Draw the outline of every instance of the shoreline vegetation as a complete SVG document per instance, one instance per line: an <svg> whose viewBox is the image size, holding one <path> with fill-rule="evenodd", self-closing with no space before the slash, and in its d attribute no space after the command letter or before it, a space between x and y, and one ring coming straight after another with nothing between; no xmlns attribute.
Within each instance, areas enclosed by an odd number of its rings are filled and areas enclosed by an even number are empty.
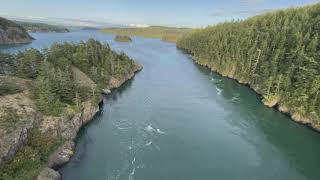
<svg viewBox="0 0 320 180"><path fill-rule="evenodd" d="M60 26L47 24L43 23L27 22L17 21L13 21L16 23L21 26L29 32L51 32L64 33L69 32L71 31L67 28Z"/></svg>
<svg viewBox="0 0 320 180"><path fill-rule="evenodd" d="M124 35L116 35L114 39L115 41L120 42L128 42L128 43L132 42L132 40L130 36Z"/></svg>
<svg viewBox="0 0 320 180"><path fill-rule="evenodd" d="M134 77L135 73L141 70L143 67L123 53L117 53L108 46L93 39L76 43L53 44L50 48L41 50L31 49L15 54L0 53L0 88L1 92L0 101L0 145L0 179L12 180L45 179L60 179L60 174L56 171L69 161L74 152L75 145L74 141L79 130L90 121L99 110L99 106L102 102L102 93L110 93L112 89L120 87L125 82Z"/></svg>
<svg viewBox="0 0 320 180"><path fill-rule="evenodd" d="M173 42L177 42L177 41L182 35L191 31L191 29L187 28L178 28L159 26L149 26L151 27L141 28L107 28L101 29L101 32L109 33L118 35L129 36L138 36L148 38L157 38L163 40L161 41Z"/></svg>
<svg viewBox="0 0 320 180"><path fill-rule="evenodd" d="M272 12L250 18L246 20L223 23L200 30L196 30L182 37L177 43L177 47L192 55L195 62L210 69L210 70L237 81L242 84L247 85L262 96L262 101L267 107L275 108L281 112L290 116L294 121L305 125L319 132L320 132L320 70L319 21L320 3L298 8L293 8Z"/></svg>

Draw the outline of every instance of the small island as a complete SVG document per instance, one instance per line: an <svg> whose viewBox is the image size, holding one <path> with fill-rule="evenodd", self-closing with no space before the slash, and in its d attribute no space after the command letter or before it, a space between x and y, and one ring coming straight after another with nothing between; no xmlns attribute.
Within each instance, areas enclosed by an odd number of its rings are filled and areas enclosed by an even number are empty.
<svg viewBox="0 0 320 180"><path fill-rule="evenodd" d="M115 41L120 42L128 42L128 43L132 42L132 40L130 36L122 35L117 35L114 39Z"/></svg>
<svg viewBox="0 0 320 180"><path fill-rule="evenodd" d="M183 35L192 31L192 29L188 28L179 28L160 26L152 26L148 27L141 27L143 28L135 27L119 27L105 28L101 29L102 32L107 33L126 36L136 36L148 38L157 38L167 42L177 42L178 39Z"/></svg>

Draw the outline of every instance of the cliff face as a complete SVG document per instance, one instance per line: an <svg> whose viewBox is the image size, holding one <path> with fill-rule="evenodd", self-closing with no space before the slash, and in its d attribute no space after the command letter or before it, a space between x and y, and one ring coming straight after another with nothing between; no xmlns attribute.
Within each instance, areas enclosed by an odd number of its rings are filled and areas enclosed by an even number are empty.
<svg viewBox="0 0 320 180"><path fill-rule="evenodd" d="M42 170L37 179L42 180L59 180L61 177L59 173L55 171L68 162L74 153L75 144L74 141L80 129L85 125L90 122L95 115L99 110L98 104L94 104L89 100L82 103L82 108L80 111L76 112L71 109L66 109L66 113L58 117L49 116L45 116L38 112L35 102L31 99L28 90L24 89L24 91L20 93L10 95L0 96L0 166L3 162L14 158L17 152L26 145L30 136L30 132L35 129L40 133L40 136L50 135L50 139L58 140L62 138L63 142L52 154L49 155L47 163L44 169ZM108 88L113 89L119 87L128 80L134 77L135 73L141 70L142 66L136 63L134 67L126 76L118 79L114 78L109 82ZM25 86L25 81L20 80L22 85ZM81 72L77 72L78 75Z"/></svg>
<svg viewBox="0 0 320 180"><path fill-rule="evenodd" d="M110 82L109 83L109 88L111 89L118 88L124 83L128 80L132 78L136 72L141 71L143 67L139 64L136 63L133 69L128 75L121 78L111 78Z"/></svg>
<svg viewBox="0 0 320 180"><path fill-rule="evenodd" d="M47 167L43 169L39 176L38 175L38 180L42 180L44 179L49 180L53 180L60 179L60 175L56 170L63 166L64 164L68 163L74 152L75 145L74 141L80 129L85 125L91 121L94 116L99 110L98 105L92 104L90 100L82 104L83 108L81 112L73 115L71 119L65 118L53 118L46 119L41 123L40 127L40 131L44 133L50 132L53 136L61 136L65 141L56 151L52 153L48 159ZM134 67L127 76L125 76L119 79L113 78L110 81L108 87L111 89L118 88L127 81L133 78L136 73L142 70L142 66L136 63ZM55 178L51 178L52 174L56 174ZM52 173L48 173L49 170Z"/></svg>
<svg viewBox="0 0 320 180"><path fill-rule="evenodd" d="M33 39L24 28L18 25L13 22L6 19L0 17L0 44L15 44L26 43L30 43Z"/></svg>

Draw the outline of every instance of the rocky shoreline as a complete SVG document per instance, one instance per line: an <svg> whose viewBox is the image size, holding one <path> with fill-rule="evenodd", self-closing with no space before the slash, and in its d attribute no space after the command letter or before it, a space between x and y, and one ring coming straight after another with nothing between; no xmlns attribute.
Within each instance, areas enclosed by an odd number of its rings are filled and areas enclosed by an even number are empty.
<svg viewBox="0 0 320 180"><path fill-rule="evenodd" d="M0 78L0 84L4 80L10 79L14 84L19 85L20 92L10 95L0 96L0 153L0 166L5 165L6 162L17 162L21 160L21 154L30 147L29 141L37 141L34 143L55 144L53 148L45 156L45 165L40 174L35 174L39 180L55 180L61 178L57 170L69 161L74 153L75 144L74 140L76 139L77 135L81 128L91 121L98 111L103 99L101 94L100 103L95 104L90 100L81 103L81 109L76 111L71 107L66 106L61 115L57 117L53 116L46 116L39 112L35 101L30 97L32 96L29 90L30 81L18 78L14 78L9 76L4 76ZM136 64L129 73L121 78L112 78L108 83L105 90L110 94L112 89L118 88L127 81L133 78L135 74L142 69L142 65ZM44 146L38 148L48 148ZM76 75L80 76L79 71Z"/></svg>
<svg viewBox="0 0 320 180"><path fill-rule="evenodd" d="M76 114L69 122L70 126L66 126L64 133L61 134L66 140L56 151L51 154L48 160L47 166L42 170L37 179L38 180L60 180L61 176L57 170L70 161L68 160L73 156L75 148L75 140L80 129L92 120L95 115L99 110L99 106L91 104L92 103L88 101L83 103L83 107L84 107L81 113ZM106 94L111 93L111 90L118 88L127 81L133 78L137 72L141 71L143 67L139 64L135 64L135 67L127 76L120 79L112 78L108 86L104 91L109 93L103 93ZM57 123L54 127L57 129L61 129L57 127L59 123ZM48 122L42 123L48 125ZM100 103L102 103L102 96Z"/></svg>
<svg viewBox="0 0 320 180"><path fill-rule="evenodd" d="M282 98L278 97L270 101L266 101L262 100L262 103L266 106L270 108L273 108L286 115L291 118L294 122L301 124L317 132L320 132L320 124L315 123L316 121L311 119L313 118L311 117L305 117L300 114L292 109L293 108L288 107L281 103L281 99ZM192 57L193 61L197 64L205 67L212 71L217 73L224 77L234 80L241 84L245 85L254 91L262 97L263 95L261 92L250 84L246 82L236 78L233 74L234 73L232 70L228 72L222 72L215 68L208 65L204 63L202 63L194 57Z"/></svg>

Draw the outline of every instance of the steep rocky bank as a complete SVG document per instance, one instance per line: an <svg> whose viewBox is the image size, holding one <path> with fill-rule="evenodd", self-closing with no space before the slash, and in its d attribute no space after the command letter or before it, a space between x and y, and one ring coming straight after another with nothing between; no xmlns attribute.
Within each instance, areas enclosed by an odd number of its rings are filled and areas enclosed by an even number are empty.
<svg viewBox="0 0 320 180"><path fill-rule="evenodd" d="M282 112L286 113L295 121L306 125L314 129L319 131L320 123L320 100L319 96L320 88L319 37L318 23L320 4L318 3L295 8L291 8L275 11L252 17L239 21L232 21L219 24L202 29L196 30L191 33L184 35L177 43L177 47L186 51L193 55L198 63L206 66L224 76L235 79L241 83L249 86L262 96L264 104L269 107L275 107Z"/></svg>
<svg viewBox="0 0 320 180"><path fill-rule="evenodd" d="M133 69L134 70L130 72L127 76L120 78L116 79L118 78L111 78L110 83L109 81L109 86L107 86L111 89L118 88L124 83L128 80L129 80L135 76L133 75L137 72L141 71L143 67L142 66L142 65L136 63Z"/></svg>
<svg viewBox="0 0 320 180"><path fill-rule="evenodd" d="M39 112L35 103L28 89L30 81L17 78L15 78L15 84L20 85L20 93L11 94L0 96L0 165L7 161L14 160L16 155L20 150L25 148L28 144L29 139L32 138L32 131L36 130L38 137L45 137L49 136L49 140L58 141L57 144L61 144L47 157L47 163L39 175L37 179L42 180L53 180L60 179L61 177L57 170L66 163L68 162L74 153L75 143L74 141L80 129L92 120L92 119L99 110L99 104L93 104L91 100L86 101L81 104L82 109L80 111L76 111L70 107L66 107L61 115L57 117L51 116L46 116ZM119 78L112 78L106 87L111 90L119 87L128 80L134 77L135 73L141 70L143 66L136 64L126 76ZM73 68L76 75L82 79L80 83L90 85L88 82L94 83L91 79L78 69ZM1 76L1 79L10 79L9 76ZM100 101L102 104L102 95Z"/></svg>
<svg viewBox="0 0 320 180"><path fill-rule="evenodd" d="M0 44L12 44L31 43L34 38L30 36L26 30L21 26L20 26L13 22L4 18L1 18L0 16Z"/></svg>
<svg viewBox="0 0 320 180"><path fill-rule="evenodd" d="M52 119L48 119L43 121L41 126L41 131L46 132L50 131L54 135L61 135L66 141L53 153L49 156L47 167L44 168L38 177L38 180L57 180L61 178L57 170L69 161L72 156L73 156L75 148L75 143L74 141L77 136L77 134L81 128L91 121L94 116L99 110L99 106L88 101L83 103L83 110L79 113L74 115L71 120L60 118ZM143 69L140 64L135 64L135 66L132 70L128 75L124 77L119 79L113 78L109 81L108 89L113 89L118 88L127 81L133 78L136 73Z"/></svg>
<svg viewBox="0 0 320 180"><path fill-rule="evenodd" d="M269 99L262 99L262 103L266 106L270 108L274 108L283 113L287 115L294 121L303 125L305 125L310 128L318 132L320 132L320 124L316 122L316 117L306 117L297 112L292 108L287 106L281 102L281 98L279 97L275 97L268 100ZM253 86L247 82L234 76L232 69L232 67L230 71L222 71L217 68L214 67L202 62L196 58L194 56L193 58L194 62L202 66L204 66L208 68L212 71L217 73L224 77L226 77L237 81L238 83L243 84L249 87L261 96L263 95L261 92L259 88Z"/></svg>

